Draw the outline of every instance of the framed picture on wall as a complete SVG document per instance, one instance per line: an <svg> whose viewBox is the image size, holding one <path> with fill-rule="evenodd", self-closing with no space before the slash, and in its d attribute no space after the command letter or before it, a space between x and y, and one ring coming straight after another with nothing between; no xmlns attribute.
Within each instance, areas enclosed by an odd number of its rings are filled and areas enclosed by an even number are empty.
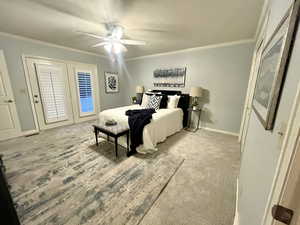
<svg viewBox="0 0 300 225"><path fill-rule="evenodd" d="M269 40L266 44L263 50L258 73L254 95L253 104L253 109L266 130L271 130L273 128L276 112L283 83L290 55L296 28L296 21L299 14L299 1L296 1L293 7L287 13L278 26Z"/></svg>
<svg viewBox="0 0 300 225"><path fill-rule="evenodd" d="M119 81L118 74L113 72L105 72L105 89L106 93L115 93L119 92Z"/></svg>

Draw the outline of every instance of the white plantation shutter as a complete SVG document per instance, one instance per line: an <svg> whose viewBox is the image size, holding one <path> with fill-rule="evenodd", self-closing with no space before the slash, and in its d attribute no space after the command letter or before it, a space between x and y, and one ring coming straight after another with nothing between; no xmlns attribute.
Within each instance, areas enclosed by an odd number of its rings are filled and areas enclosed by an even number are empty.
<svg viewBox="0 0 300 225"><path fill-rule="evenodd" d="M36 67L39 87L44 114L46 124L47 123L51 123L66 120L68 119L67 112L67 108L65 96L65 82L64 77L63 68L53 65L47 65L37 64Z"/></svg>
<svg viewBox="0 0 300 225"><path fill-rule="evenodd" d="M90 115L95 113L95 105L93 93L93 81L92 77L91 72L87 72L79 71L75 74L77 74L77 82L80 110L80 116L85 116Z"/></svg>

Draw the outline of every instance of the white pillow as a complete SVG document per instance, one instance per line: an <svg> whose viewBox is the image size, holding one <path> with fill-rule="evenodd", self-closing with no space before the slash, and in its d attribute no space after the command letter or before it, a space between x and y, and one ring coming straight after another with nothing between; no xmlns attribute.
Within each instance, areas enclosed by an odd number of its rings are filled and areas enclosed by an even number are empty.
<svg viewBox="0 0 300 225"><path fill-rule="evenodd" d="M177 108L180 97L181 96L175 95L171 96L168 96L168 102L167 107L168 109L172 109Z"/></svg>
<svg viewBox="0 0 300 225"><path fill-rule="evenodd" d="M141 105L142 107L146 107L148 104L150 97L151 96L144 93L143 96Z"/></svg>

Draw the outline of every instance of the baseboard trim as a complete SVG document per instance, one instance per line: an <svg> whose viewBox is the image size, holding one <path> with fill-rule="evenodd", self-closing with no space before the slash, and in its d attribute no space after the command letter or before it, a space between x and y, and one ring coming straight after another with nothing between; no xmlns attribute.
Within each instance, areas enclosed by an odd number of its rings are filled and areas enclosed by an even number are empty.
<svg viewBox="0 0 300 225"><path fill-rule="evenodd" d="M0 138L1 143L2 141L6 141L12 139L25 136L34 135L32 134L36 134L39 132L36 130L30 130L26 131L22 131L18 133L7 138L1 139Z"/></svg>
<svg viewBox="0 0 300 225"><path fill-rule="evenodd" d="M38 130L30 130L22 132L20 136L28 136L36 134L40 133L39 132Z"/></svg>
<svg viewBox="0 0 300 225"><path fill-rule="evenodd" d="M235 136L237 136L238 138L239 134L237 133L231 132L223 130L216 129L205 127L201 127L201 129L202 129L214 132L225 134Z"/></svg>
<svg viewBox="0 0 300 225"><path fill-rule="evenodd" d="M239 183L237 178L237 182L236 195L236 206L235 213L234 224L232 225L239 225L239 216L238 209L239 191Z"/></svg>

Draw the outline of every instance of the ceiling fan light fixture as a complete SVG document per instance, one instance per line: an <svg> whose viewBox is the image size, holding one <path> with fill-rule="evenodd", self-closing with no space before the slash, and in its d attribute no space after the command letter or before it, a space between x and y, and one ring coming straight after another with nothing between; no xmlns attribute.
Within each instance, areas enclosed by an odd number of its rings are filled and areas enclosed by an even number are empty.
<svg viewBox="0 0 300 225"><path fill-rule="evenodd" d="M118 26L114 27L114 28L112 32L112 36L117 39L121 39L123 35L123 28L121 26Z"/></svg>
<svg viewBox="0 0 300 225"><path fill-rule="evenodd" d="M113 47L112 43L108 43L104 45L104 49L109 53L111 53L113 48Z"/></svg>
<svg viewBox="0 0 300 225"><path fill-rule="evenodd" d="M101 47L103 46L106 51L110 54L119 54L123 52L127 52L128 50L126 47L127 45L132 46L130 45L137 46L146 45L146 42L144 41L128 39L122 39L124 32L124 31L123 27L118 25L111 24L107 27L108 33L106 36L101 36L96 34L78 31L79 33L84 34L91 37L102 40L102 42L96 44L91 47Z"/></svg>
<svg viewBox="0 0 300 225"><path fill-rule="evenodd" d="M122 52L126 51L125 47L121 44L119 43L114 43L113 46L113 52L116 54L120 54Z"/></svg>
<svg viewBox="0 0 300 225"><path fill-rule="evenodd" d="M122 52L128 51L127 50L124 45L120 44L122 43L118 43L114 42L116 43L108 43L104 45L105 50L109 53L120 54Z"/></svg>

